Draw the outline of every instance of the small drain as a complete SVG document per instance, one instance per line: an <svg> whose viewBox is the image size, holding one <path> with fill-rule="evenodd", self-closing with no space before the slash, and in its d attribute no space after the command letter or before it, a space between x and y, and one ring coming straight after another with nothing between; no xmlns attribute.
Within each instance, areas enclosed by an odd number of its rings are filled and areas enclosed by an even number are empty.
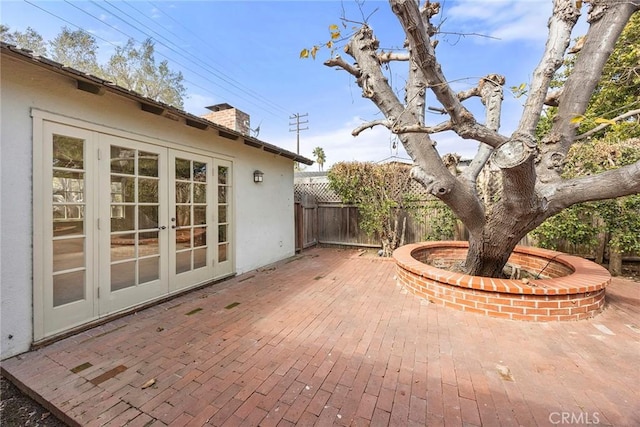
<svg viewBox="0 0 640 427"><path fill-rule="evenodd" d="M88 381L90 382L96 386L114 377L118 374L125 371L127 367L123 365L120 365Z"/></svg>
<svg viewBox="0 0 640 427"><path fill-rule="evenodd" d="M233 303L232 303L224 307L226 309L231 309L241 304L239 302L235 302Z"/></svg>
<svg viewBox="0 0 640 427"><path fill-rule="evenodd" d="M76 373L76 374L80 372L93 366L91 363L87 362L84 363L75 367L70 370L72 373Z"/></svg>

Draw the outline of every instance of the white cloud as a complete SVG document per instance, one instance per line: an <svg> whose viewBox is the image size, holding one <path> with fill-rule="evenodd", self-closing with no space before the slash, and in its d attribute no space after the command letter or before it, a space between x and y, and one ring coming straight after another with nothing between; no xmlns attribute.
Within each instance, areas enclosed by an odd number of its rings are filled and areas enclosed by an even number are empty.
<svg viewBox="0 0 640 427"><path fill-rule="evenodd" d="M552 2L539 0L526 1L500 0L460 0L443 12L449 21L447 27L448 31L472 32L498 38L505 41L518 41L523 40L539 42L545 40L547 36L547 22L552 10ZM474 40L482 41L482 37Z"/></svg>
<svg viewBox="0 0 640 427"><path fill-rule="evenodd" d="M393 157L409 159L409 156L398 139L395 150L393 146L394 138L386 128L379 126L363 131L357 138L351 135L352 130L363 122L358 118L354 118L338 129L324 133L307 136L301 133L300 146L300 154L313 160L312 152L315 147L322 147L326 155L325 170L329 169L334 163L341 161L367 161L378 162ZM477 143L473 141L465 141L450 131L432 136L440 155L454 152L460 154L464 158L473 158L477 149ZM294 152L296 151L295 142L291 138L285 139L272 138L266 140L271 143ZM310 170L316 170L318 165L313 165Z"/></svg>

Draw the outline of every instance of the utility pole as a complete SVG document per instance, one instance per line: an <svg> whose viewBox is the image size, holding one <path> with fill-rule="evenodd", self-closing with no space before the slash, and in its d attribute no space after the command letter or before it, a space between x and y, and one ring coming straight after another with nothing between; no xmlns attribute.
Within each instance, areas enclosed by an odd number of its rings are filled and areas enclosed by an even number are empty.
<svg viewBox="0 0 640 427"><path fill-rule="evenodd" d="M303 118L308 117L308 113L302 114L296 113L288 118L295 121L289 123L290 126L295 126L295 128L290 128L289 131L292 132L296 132L297 140L297 150L296 152L299 156L300 142L300 131L307 130L310 128L306 127L302 128L299 126L310 123L306 120L302 121L299 119Z"/></svg>

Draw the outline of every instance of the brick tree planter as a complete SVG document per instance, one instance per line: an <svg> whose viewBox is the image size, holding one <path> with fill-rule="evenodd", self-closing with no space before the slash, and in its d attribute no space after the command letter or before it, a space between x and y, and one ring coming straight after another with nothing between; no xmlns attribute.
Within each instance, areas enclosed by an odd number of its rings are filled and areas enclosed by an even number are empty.
<svg viewBox="0 0 640 427"><path fill-rule="evenodd" d="M592 317L603 309L605 300L605 287L610 283L611 277L608 271L596 263L577 257L558 252L532 247L517 246L507 264L525 272L529 279L498 279L466 275L437 267L447 268L465 259L468 243L455 241L413 243L399 248L393 254L397 267L397 279L410 292L433 303L459 310L514 320L537 321L557 321L578 320Z"/></svg>

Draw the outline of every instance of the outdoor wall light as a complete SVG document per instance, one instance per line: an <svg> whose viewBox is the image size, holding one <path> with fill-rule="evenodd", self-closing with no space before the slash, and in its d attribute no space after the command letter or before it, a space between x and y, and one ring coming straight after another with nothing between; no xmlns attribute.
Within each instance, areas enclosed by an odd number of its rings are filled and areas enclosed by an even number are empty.
<svg viewBox="0 0 640 427"><path fill-rule="evenodd" d="M255 170L253 174L254 182L255 183L259 183L263 182L263 172L259 170Z"/></svg>

